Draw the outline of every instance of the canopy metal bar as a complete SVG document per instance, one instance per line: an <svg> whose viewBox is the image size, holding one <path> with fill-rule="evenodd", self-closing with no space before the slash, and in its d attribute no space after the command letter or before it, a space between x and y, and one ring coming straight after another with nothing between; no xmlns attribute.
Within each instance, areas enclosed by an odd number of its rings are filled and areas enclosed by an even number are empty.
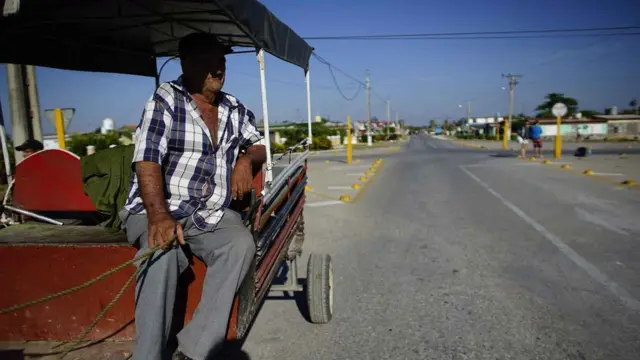
<svg viewBox="0 0 640 360"><path fill-rule="evenodd" d="M305 72L306 92L307 107L308 127L308 143L312 145L312 131L311 104L310 83L310 71L309 69Z"/></svg>
<svg viewBox="0 0 640 360"><path fill-rule="evenodd" d="M264 52L263 48L258 50L257 59L260 69L261 95L263 122L264 134L264 143L266 147L266 153L267 157L266 162L266 170L265 183L270 184L273 178L272 173L272 156L270 142L269 122L267 98Z"/></svg>

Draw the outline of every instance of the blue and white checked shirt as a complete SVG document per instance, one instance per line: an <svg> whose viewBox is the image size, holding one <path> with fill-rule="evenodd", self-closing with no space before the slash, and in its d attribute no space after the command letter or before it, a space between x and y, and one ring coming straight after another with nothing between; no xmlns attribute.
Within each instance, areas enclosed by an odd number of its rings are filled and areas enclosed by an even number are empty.
<svg viewBox="0 0 640 360"><path fill-rule="evenodd" d="M161 164L164 173L165 193L168 208L174 219L182 219L192 215L196 226L202 230L208 231L213 230L223 215L223 209L229 206L232 198L230 183L231 175L241 148L250 146L261 140L261 136L256 128L254 114L245 108L234 96L220 92L218 109L219 115L218 146L214 147L210 132L192 98L183 86L180 77L178 80L161 84L154 94L147 102L140 122L134 136L135 147L133 162L148 161ZM137 178L134 173L125 207L132 214L141 214L145 213Z"/></svg>

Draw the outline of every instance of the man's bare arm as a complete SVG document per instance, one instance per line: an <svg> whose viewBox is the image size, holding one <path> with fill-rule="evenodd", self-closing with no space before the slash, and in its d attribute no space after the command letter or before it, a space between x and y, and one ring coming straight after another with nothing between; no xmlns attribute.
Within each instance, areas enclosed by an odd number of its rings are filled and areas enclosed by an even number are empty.
<svg viewBox="0 0 640 360"><path fill-rule="evenodd" d="M251 161L252 169L260 169L262 165L266 162L266 147L263 145L253 145L247 148L246 154L241 158L246 158Z"/></svg>
<svg viewBox="0 0 640 360"><path fill-rule="evenodd" d="M165 215L168 213L164 192L163 179L161 165L157 163L148 161L143 161L135 163L136 174L139 184L142 199L146 210L149 217L155 217Z"/></svg>

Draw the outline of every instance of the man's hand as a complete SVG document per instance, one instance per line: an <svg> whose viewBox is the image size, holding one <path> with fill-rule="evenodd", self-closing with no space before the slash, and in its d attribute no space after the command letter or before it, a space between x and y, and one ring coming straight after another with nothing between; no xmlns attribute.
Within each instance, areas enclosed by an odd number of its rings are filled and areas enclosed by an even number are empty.
<svg viewBox="0 0 640 360"><path fill-rule="evenodd" d="M237 199L242 200L244 195L250 191L252 187L253 176L252 171L252 161L251 157L245 155L238 159L232 173L231 182L231 190L233 199L236 200Z"/></svg>
<svg viewBox="0 0 640 360"><path fill-rule="evenodd" d="M176 222L168 213L164 212L165 213L151 214L148 215L148 246L151 248L157 245L163 248L174 236L177 236L177 240L180 245L184 245L185 244L182 225Z"/></svg>

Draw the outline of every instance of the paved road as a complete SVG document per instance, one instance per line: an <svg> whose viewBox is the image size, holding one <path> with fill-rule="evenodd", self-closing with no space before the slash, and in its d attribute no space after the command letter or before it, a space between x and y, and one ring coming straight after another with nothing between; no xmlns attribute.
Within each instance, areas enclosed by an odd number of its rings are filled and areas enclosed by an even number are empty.
<svg viewBox="0 0 640 360"><path fill-rule="evenodd" d="M295 300L267 300L243 349L252 360L299 359L614 359L640 359L640 192L543 166L521 166L523 160L490 157L488 152L459 147L451 142L421 136L412 138L404 151L383 155L386 161L357 203L305 208L307 223L306 252L328 252L333 256L335 279L335 317L328 325L311 325L300 315ZM310 177L315 187L336 180L325 171L315 171L310 163Z"/></svg>
<svg viewBox="0 0 640 360"><path fill-rule="evenodd" d="M615 141L603 142L572 142L568 141L562 143L562 154L565 156L570 156L574 154L577 148L582 147L590 147L593 155L609 155L622 153L635 154L640 154L640 143L636 141L619 142ZM462 145L474 146L482 146L488 148L486 150L502 152L501 148L502 143L498 141L476 140L458 140L454 138L449 138L449 140L456 142ZM548 156L554 155L554 140L543 142L543 151ZM520 145L514 141L510 141L507 145L509 149L520 150ZM528 154L533 154L533 147L530 143L528 146ZM511 152L514 150L510 150L506 152Z"/></svg>

